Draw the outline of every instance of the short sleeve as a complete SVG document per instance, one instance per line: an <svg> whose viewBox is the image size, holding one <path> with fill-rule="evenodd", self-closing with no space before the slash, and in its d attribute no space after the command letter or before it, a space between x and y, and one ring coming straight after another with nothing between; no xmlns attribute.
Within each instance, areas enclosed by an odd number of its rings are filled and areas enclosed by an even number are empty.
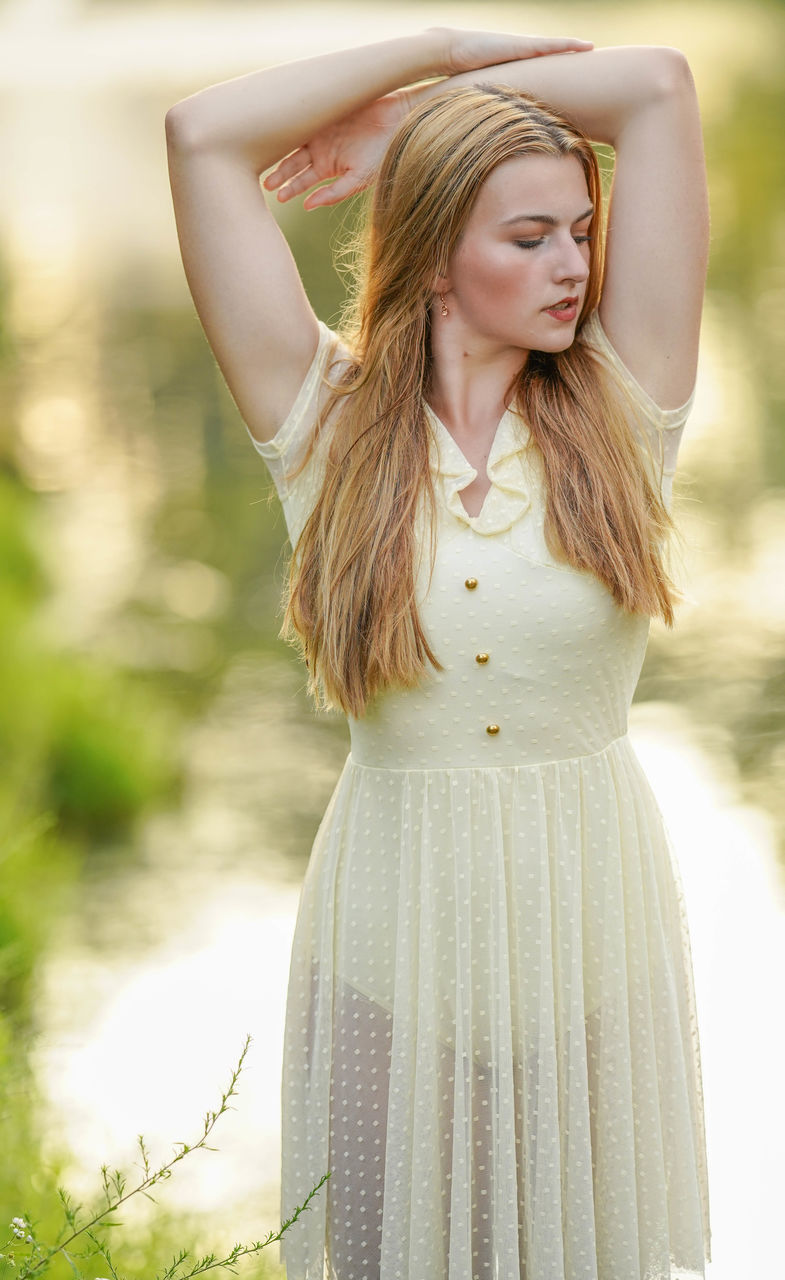
<svg viewBox="0 0 785 1280"><path fill-rule="evenodd" d="M349 358L347 350L336 333L319 320L319 340L316 352L287 417L270 440L260 443L245 425L253 447L265 460L282 504L290 540L295 544L320 491L323 474L320 449L316 448L303 469L296 475L291 475L303 456L329 392L325 377L333 380L339 377Z"/></svg>
<svg viewBox="0 0 785 1280"><path fill-rule="evenodd" d="M659 406L634 377L612 345L595 310L591 313L581 332L581 339L595 351L616 374L631 400L640 412L640 420L650 442L655 460L662 463L662 489L666 504L670 507L673 479L676 471L678 452L685 424L694 404L695 388L686 402L678 408L664 409Z"/></svg>

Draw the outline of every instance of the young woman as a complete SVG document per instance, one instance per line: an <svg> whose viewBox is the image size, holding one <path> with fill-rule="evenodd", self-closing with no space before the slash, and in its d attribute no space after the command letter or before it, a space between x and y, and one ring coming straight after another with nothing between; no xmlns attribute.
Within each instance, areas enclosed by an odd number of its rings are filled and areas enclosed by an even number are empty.
<svg viewBox="0 0 785 1280"><path fill-rule="evenodd" d="M282 1214L287 1217L329 1169L330 1177L282 1242L289 1280L380 1280L681 1280L704 1275L710 1240L701 1074L688 930L679 875L657 805L627 737L627 717L653 615L672 623L675 592L665 565L672 477L695 378L709 230L697 96L683 55L661 46L594 49L584 41L437 30L256 72L186 97L166 114L170 172L182 258L200 320L248 429L279 490L293 547L285 626L299 641L317 700L348 713L352 749L318 834L301 896L291 963L284 1053ZM316 318L258 184L285 199L306 192L308 209L374 188L353 314L337 335ZM606 234L597 161L589 139L614 147L615 165Z"/></svg>

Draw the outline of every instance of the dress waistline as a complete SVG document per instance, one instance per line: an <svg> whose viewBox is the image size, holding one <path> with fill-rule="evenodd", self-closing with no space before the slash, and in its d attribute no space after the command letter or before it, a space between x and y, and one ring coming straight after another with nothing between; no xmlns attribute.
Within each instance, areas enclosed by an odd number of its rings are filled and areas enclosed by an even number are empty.
<svg viewBox="0 0 785 1280"><path fill-rule="evenodd" d="M615 749L625 746L632 750L632 745L629 738L629 731L611 740L598 750L554 759L545 759L533 762L496 764L471 764L464 766L408 766L376 764L357 760L350 751L345 764L353 769L385 773L437 773L442 774L465 773L492 773L523 772L570 764L578 764L601 756Z"/></svg>

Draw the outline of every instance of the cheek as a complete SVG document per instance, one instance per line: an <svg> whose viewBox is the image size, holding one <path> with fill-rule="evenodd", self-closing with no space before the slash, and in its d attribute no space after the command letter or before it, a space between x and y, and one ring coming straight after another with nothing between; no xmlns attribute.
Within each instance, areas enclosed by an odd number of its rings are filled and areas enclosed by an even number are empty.
<svg viewBox="0 0 785 1280"><path fill-rule="evenodd" d="M507 301L520 300L531 273L522 253L520 257L512 256L507 246L496 249L464 254L456 263L455 286L476 305L486 305L496 309Z"/></svg>

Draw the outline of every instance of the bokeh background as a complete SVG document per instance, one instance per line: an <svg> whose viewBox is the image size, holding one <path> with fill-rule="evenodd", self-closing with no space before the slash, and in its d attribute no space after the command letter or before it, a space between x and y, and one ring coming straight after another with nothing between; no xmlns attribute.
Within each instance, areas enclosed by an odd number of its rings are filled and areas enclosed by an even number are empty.
<svg viewBox="0 0 785 1280"><path fill-rule="evenodd" d="M221 1119L213 1153L198 1152L152 1205L131 1204L115 1240L118 1265L131 1276L154 1276L177 1243L219 1247L277 1229L282 1024L293 922L312 838L348 749L342 721L312 715L295 655L276 636L287 545L277 500L199 326L180 263L166 169L164 114L172 103L203 86L273 63L442 23L583 36L598 44L665 43L689 55L703 108L712 203L712 253L696 404L684 437L677 501L685 598L674 633L655 623L632 717L633 741L658 795L679 857L690 918L702 1048L712 1190L713 1280L762 1280L783 1275L778 1228L783 1202L783 890L785 853L785 9L779 3L682 0L677 3L409 3L9 0L0 5L0 1177L0 1239L13 1216L29 1211L54 1236L58 1181L89 1200L102 1162L131 1169L138 1132L162 1163L176 1141L192 1141L226 1084L247 1032L254 1036L234 1111ZM318 315L335 322L343 294L329 254L340 238L348 209L303 213L299 201L279 211ZM281 1276L276 1245L242 1268L246 1276Z"/></svg>

